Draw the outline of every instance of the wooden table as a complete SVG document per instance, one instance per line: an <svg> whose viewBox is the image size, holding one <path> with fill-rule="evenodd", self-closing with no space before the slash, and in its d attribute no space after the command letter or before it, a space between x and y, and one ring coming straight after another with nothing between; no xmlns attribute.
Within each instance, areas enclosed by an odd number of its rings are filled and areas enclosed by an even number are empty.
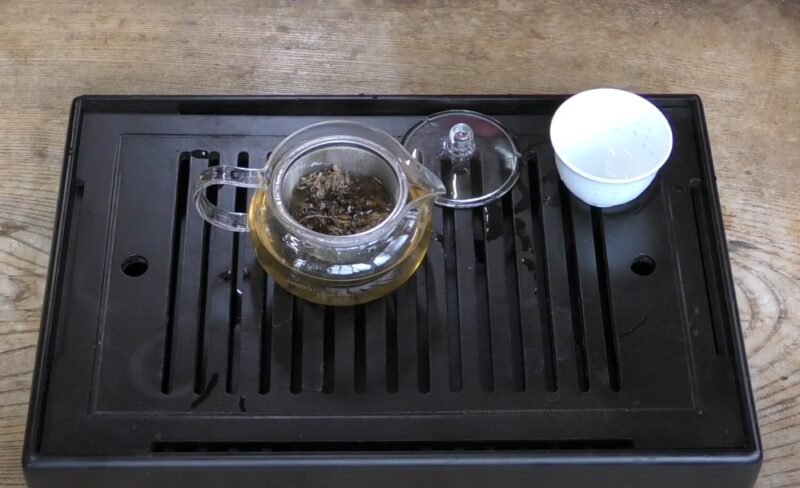
<svg viewBox="0 0 800 488"><path fill-rule="evenodd" d="M622 0L568 4L554 0L531 2L503 0L474 5L459 1L372 2L252 2L219 7L210 1L138 2L1 2L0 10L0 139L4 155L0 188L0 486L24 486L20 457L70 100L79 94L389 94L522 94L567 93L598 86L612 86L650 93L699 93L705 103L735 281L761 423L766 459L758 487L784 488L800 486L800 180L800 3L792 0L673 2Z"/></svg>

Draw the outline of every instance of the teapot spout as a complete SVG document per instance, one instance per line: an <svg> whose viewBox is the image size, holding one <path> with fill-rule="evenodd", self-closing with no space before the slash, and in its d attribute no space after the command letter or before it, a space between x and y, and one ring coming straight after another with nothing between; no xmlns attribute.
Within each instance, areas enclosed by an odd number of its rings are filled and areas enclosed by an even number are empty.
<svg viewBox="0 0 800 488"><path fill-rule="evenodd" d="M406 175L409 182L410 200L408 204L409 207L416 207L446 193L446 188L442 181L437 175L420 163L414 158L406 160L406 166L408 170Z"/></svg>

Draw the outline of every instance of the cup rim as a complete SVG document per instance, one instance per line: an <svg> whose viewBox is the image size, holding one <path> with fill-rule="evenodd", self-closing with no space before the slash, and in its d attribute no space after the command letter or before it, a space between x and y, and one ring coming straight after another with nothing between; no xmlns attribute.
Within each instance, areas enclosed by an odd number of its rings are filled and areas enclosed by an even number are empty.
<svg viewBox="0 0 800 488"><path fill-rule="evenodd" d="M674 141L672 130L668 120L661 110L644 97L629 91L613 88L596 88L583 91L571 96L558 107L551 120L550 129L550 138L556 157L570 170L591 181L609 184L626 184L636 182L652 176L660 170L666 162L672 152ZM580 168L569 159L559 154L558 147L561 141L558 132L564 130L557 125L564 116L563 108L581 102L583 98L604 95L612 94L617 97L621 96L637 103L646 105L647 109L657 115L659 123L665 131L666 137L664 153L658 158L659 162L643 173L628 178L611 178L595 175Z"/></svg>

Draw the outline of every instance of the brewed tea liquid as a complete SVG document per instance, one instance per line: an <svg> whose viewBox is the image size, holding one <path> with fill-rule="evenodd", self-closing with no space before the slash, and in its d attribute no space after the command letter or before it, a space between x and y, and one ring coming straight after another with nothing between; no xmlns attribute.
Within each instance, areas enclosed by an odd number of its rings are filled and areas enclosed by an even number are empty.
<svg viewBox="0 0 800 488"><path fill-rule="evenodd" d="M430 242L433 212L430 206L424 205L419 208L416 218L417 224L409 245L402 248L402 255L398 257L398 264L379 277L380 284L376 285L372 282L360 289L360 283L340 279L326 280L301 274L294 268L286 265L275 257L282 255L281 246L285 246L281 236L270 235L265 229L257 228L257 221L268 221L273 218L271 209L267 207L267 193L260 189L253 197L249 214L250 233L259 262L276 283L291 293L302 298L329 305L352 305L364 303L382 297L409 279L417 269L424 258ZM411 201L425 192L412 186L409 190ZM264 216L264 220L255 217L260 213Z"/></svg>

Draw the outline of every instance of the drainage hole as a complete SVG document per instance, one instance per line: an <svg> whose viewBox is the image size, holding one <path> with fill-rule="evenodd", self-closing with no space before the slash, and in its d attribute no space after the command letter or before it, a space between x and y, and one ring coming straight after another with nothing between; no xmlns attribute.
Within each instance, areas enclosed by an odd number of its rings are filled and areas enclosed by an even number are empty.
<svg viewBox="0 0 800 488"><path fill-rule="evenodd" d="M137 277L142 275L148 270L148 261L143 256L137 255L130 255L122 262L121 269L125 274L131 277Z"/></svg>
<svg viewBox="0 0 800 488"><path fill-rule="evenodd" d="M631 264L631 270L636 274L641 276L645 276L649 275L653 273L656 267L655 260L651 257L645 254L638 254L633 260Z"/></svg>

